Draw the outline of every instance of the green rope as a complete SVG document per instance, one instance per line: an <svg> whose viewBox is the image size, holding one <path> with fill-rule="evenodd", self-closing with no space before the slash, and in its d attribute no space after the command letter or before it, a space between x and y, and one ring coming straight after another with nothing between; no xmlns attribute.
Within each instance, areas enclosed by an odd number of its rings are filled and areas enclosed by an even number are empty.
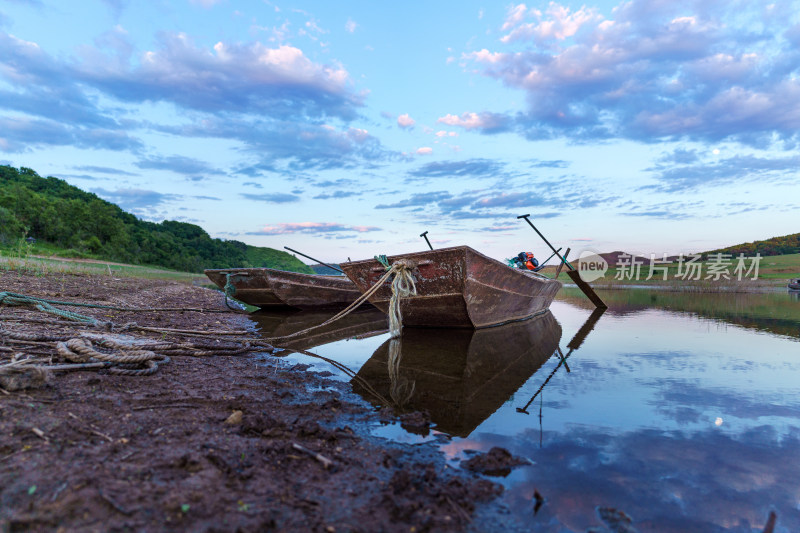
<svg viewBox="0 0 800 533"><path fill-rule="evenodd" d="M94 318L54 307L53 304L98 308L105 308L114 309L110 307L91 304L85 304L48 300L10 292L0 292L0 305L19 306L25 306L32 307L40 311L58 316L69 320L91 324L96 324L98 321Z"/></svg>
<svg viewBox="0 0 800 533"><path fill-rule="evenodd" d="M232 273L225 273L226 283L224 287L224 291L225 295L231 297L231 298L235 295L236 291L235 287L231 281Z"/></svg>
<svg viewBox="0 0 800 533"><path fill-rule="evenodd" d="M235 273L225 272L226 283L223 289L225 297L225 304L227 308L237 312L241 312L241 309L236 308L232 307L229 303L229 299L238 302L234 297L235 293L237 292L236 288L231 281L234 276L246 277L249 275L245 273Z"/></svg>
<svg viewBox="0 0 800 533"><path fill-rule="evenodd" d="M392 267L389 264L388 259L386 255L377 255L373 258L380 263L388 270Z"/></svg>

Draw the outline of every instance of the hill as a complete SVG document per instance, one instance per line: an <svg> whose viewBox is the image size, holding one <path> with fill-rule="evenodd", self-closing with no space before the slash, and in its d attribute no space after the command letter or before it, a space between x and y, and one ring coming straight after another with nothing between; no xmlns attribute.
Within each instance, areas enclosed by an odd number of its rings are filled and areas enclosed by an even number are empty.
<svg viewBox="0 0 800 533"><path fill-rule="evenodd" d="M318 264L313 264L308 266L317 274L322 275L339 275L339 276L343 275L341 272L324 265ZM339 268L339 264L332 264L332 266Z"/></svg>
<svg viewBox="0 0 800 533"><path fill-rule="evenodd" d="M758 252L761 256L773 256L800 253L800 233L777 237L773 237L769 239L740 244L707 252L704 255L719 253L731 254L735 256L741 253L749 257L755 256Z"/></svg>
<svg viewBox="0 0 800 533"><path fill-rule="evenodd" d="M308 273L314 273L310 268L288 253L265 247L254 247L239 241L211 238L200 226L176 221L150 222L141 220L117 206L54 177L43 178L31 169L0 165L0 247L9 247L25 236L34 237L37 242L68 250L73 255L141 265L154 265L189 272L201 272L206 268L265 267Z"/></svg>

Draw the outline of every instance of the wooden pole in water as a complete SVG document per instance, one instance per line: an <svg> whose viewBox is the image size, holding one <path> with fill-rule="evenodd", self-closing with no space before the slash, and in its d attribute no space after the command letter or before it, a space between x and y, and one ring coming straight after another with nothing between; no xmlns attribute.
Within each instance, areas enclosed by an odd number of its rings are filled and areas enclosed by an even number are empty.
<svg viewBox="0 0 800 533"><path fill-rule="evenodd" d="M345 273L342 270L338 268L318 260L314 258L293 249L286 246L284 246L285 249L291 251L318 263L322 265L337 271L343 274Z"/></svg>
<svg viewBox="0 0 800 533"><path fill-rule="evenodd" d="M559 276L562 270L564 264L563 262L558 265L555 275L553 279L558 279ZM567 249L563 257L564 257L565 261L566 259L569 254L571 250L571 248L567 248Z"/></svg>
<svg viewBox="0 0 800 533"><path fill-rule="evenodd" d="M571 279L598 308L607 308L607 306L591 287L588 283L581 279L579 273L564 257L560 256L556 250L537 228L533 225L529 219L530 214L517 216L518 219L523 218L557 255L568 268L567 274Z"/></svg>

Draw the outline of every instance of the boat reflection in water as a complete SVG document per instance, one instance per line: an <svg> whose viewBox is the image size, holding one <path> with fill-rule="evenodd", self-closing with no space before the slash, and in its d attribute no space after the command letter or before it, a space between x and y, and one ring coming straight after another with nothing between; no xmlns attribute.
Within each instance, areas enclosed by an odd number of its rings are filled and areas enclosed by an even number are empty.
<svg viewBox="0 0 800 533"><path fill-rule="evenodd" d="M286 337L319 325L335 315L337 311L309 310L291 312L271 311L258 311L247 316L259 324L263 336L270 338L281 337L276 345L287 350L281 353L282 356L298 351L309 350L315 347L346 339L363 338L388 332L388 319L385 313L370 306L366 308L357 310L328 325L317 328L295 337Z"/></svg>
<svg viewBox="0 0 800 533"><path fill-rule="evenodd" d="M505 402L557 351L562 331L551 311L537 317L496 327L475 330L404 328L400 338L387 340L362 367L352 381L353 389L372 404L390 403L397 412L428 411L437 431L464 438Z"/></svg>

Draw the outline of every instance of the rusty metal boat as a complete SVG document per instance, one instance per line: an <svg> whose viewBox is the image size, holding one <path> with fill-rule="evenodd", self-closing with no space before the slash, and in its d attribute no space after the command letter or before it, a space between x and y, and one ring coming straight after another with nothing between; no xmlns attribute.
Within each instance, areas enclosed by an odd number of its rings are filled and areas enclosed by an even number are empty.
<svg viewBox="0 0 800 533"><path fill-rule="evenodd" d="M302 309L329 308L344 308L360 296L360 291L350 280L343 276L312 275L266 268L235 268L233 269L210 269L204 271L207 277L223 290L229 276L235 291L234 298L248 304L263 308L292 307Z"/></svg>
<svg viewBox="0 0 800 533"><path fill-rule="evenodd" d="M525 319L545 312L561 287L560 282L533 272L511 268L501 262L488 257L467 246L460 246L387 257L389 265L401 259L411 268L416 284L417 295L401 299L400 306L403 326L426 327L482 328ZM362 293L372 288L387 270L377 259L340 263L341 268ZM387 312L392 292L390 283L385 283L368 300L382 311Z"/></svg>

